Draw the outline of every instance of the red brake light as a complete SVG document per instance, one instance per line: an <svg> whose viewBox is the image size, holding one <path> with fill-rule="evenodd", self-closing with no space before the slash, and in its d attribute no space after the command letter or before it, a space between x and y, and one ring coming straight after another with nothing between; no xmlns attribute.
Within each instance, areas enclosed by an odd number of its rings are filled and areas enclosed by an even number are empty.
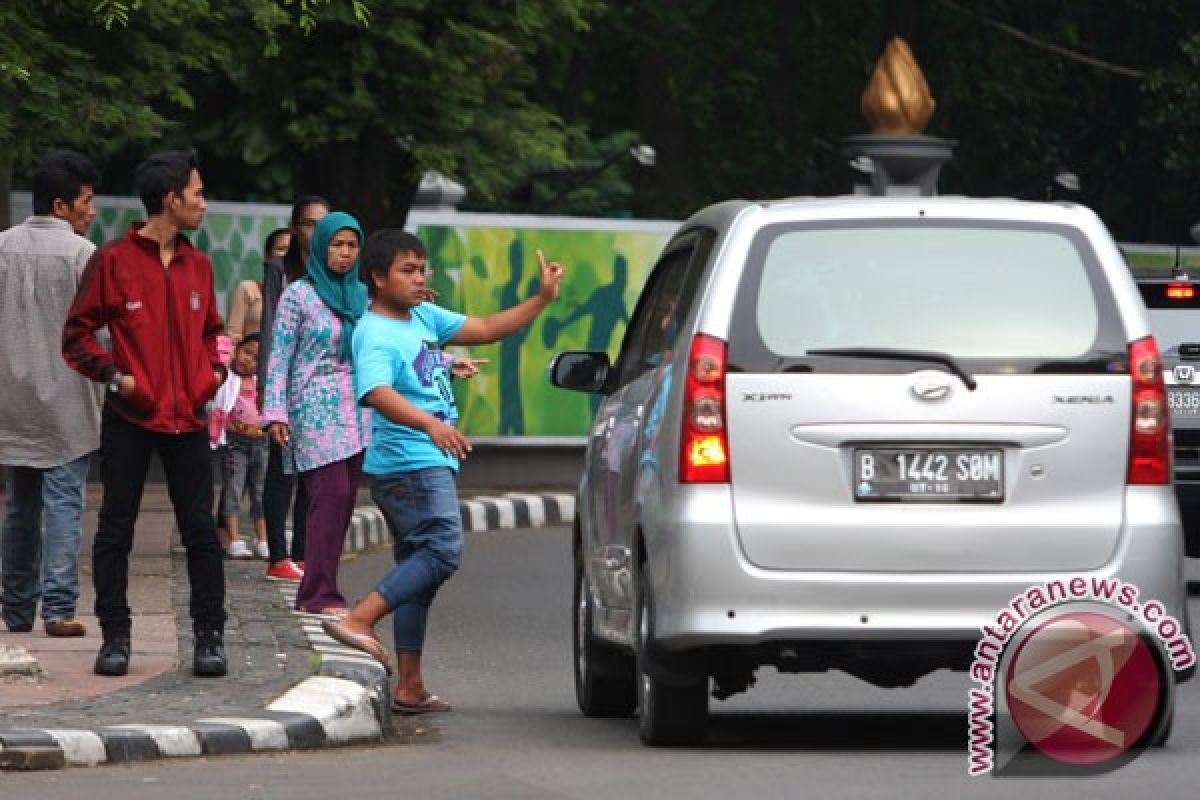
<svg viewBox="0 0 1200 800"><path fill-rule="evenodd" d="M717 338L697 334L692 340L684 392L679 479L682 483L729 483L728 443L725 426L724 409L725 403L726 343Z"/></svg>
<svg viewBox="0 0 1200 800"><path fill-rule="evenodd" d="M1170 483L1171 466L1170 432L1162 363L1153 337L1146 337L1130 344L1128 349L1131 375L1133 381L1131 438L1127 483L1131 485L1161 485Z"/></svg>
<svg viewBox="0 0 1200 800"><path fill-rule="evenodd" d="M1189 283L1169 283L1166 288L1166 295L1167 299L1178 300L1190 300L1195 298L1196 294L1195 287Z"/></svg>

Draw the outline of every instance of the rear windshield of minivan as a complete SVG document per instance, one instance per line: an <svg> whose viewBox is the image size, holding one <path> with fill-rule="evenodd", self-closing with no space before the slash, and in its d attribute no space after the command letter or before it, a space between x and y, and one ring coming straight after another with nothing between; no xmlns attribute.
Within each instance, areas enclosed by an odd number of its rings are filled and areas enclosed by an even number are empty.
<svg viewBox="0 0 1200 800"><path fill-rule="evenodd" d="M738 305L740 313L751 312L756 343L776 360L802 359L813 349L882 348L946 353L965 361L992 362L992 368L1041 371L1115 368L1110 359L1122 357L1125 343L1112 299L1090 249L1077 231L1059 226L1001 227L991 223L872 222L834 227L776 225L762 230L752 250ZM743 357L758 348L737 347Z"/></svg>

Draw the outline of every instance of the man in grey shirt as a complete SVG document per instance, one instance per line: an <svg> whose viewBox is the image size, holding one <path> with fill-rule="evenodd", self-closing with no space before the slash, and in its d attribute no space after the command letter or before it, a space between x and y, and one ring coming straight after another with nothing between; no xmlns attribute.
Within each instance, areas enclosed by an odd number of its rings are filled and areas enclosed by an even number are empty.
<svg viewBox="0 0 1200 800"><path fill-rule="evenodd" d="M85 265L96 247L84 236L96 213L92 201L101 176L87 157L63 149L46 154L35 166L33 174L33 217L0 233L0 408L0 462L5 468L6 512L0 536L0 614L10 632L32 631L39 598L48 636L84 636L86 628L75 617L80 588L78 573L84 491L91 453L99 448L100 398L94 385L68 366L60 353L63 327Z"/></svg>

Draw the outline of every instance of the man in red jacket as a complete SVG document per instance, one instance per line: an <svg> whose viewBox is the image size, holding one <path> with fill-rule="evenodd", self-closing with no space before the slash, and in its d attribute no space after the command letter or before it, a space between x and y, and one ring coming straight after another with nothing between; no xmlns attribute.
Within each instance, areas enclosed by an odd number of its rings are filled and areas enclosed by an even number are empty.
<svg viewBox="0 0 1200 800"><path fill-rule="evenodd" d="M207 208L194 152L173 151L154 154L136 168L135 182L149 219L96 250L87 265L63 331L63 354L68 364L87 377L106 386L101 432L102 502L93 549L94 607L104 639L94 666L98 675L124 675L130 659L131 618L127 600L128 558L151 454L157 452L165 470L169 494L187 554L195 642L193 670L197 676L223 676L227 671L223 637L225 588L222 555L212 514L213 483L204 407L223 381L225 371L217 355L216 338L223 326L216 308L211 262L180 233L197 229ZM96 331L106 325L112 337L111 355L97 339Z"/></svg>

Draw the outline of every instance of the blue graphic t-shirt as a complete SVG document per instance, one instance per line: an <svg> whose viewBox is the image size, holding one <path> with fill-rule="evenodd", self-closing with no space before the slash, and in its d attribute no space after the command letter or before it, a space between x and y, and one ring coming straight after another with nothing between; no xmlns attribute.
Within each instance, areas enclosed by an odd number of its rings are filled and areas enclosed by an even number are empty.
<svg viewBox="0 0 1200 800"><path fill-rule="evenodd" d="M357 325L352 339L356 397L360 403L367 393L381 386L390 387L419 408L453 425L457 422L457 410L450 384L450 376L441 347L459 331L467 317L429 303L412 308L410 320L399 320L367 312ZM449 467L457 472L459 462L438 449L424 432L394 423L372 409L372 433L364 464L364 472L379 475L408 472L433 467Z"/></svg>

